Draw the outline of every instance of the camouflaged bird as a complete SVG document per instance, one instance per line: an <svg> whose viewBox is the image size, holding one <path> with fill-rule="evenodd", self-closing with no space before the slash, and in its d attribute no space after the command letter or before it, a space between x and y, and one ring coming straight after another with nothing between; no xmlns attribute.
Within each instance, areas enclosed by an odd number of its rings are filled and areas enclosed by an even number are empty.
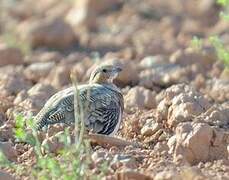
<svg viewBox="0 0 229 180"><path fill-rule="evenodd" d="M124 106L123 101L123 97L121 91L113 84L113 80L118 74L121 70L121 68L117 66L105 65L96 68L91 74L89 84L83 85L78 86L79 97L83 108L84 114L84 119L85 125L88 130L98 134L113 135L118 131L122 117L123 109ZM74 114L74 95L75 91L73 86L57 93L50 98L46 103L39 113L35 116L36 122L36 126L39 131L44 127L52 124L61 123L71 124L75 121Z"/></svg>

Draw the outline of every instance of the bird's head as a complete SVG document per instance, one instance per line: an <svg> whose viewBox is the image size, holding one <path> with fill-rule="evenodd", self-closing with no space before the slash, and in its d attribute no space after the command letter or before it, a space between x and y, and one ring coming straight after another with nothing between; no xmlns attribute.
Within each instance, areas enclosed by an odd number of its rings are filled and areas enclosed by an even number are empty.
<svg viewBox="0 0 229 180"><path fill-rule="evenodd" d="M115 79L118 75L118 73L122 71L122 68L120 66L112 65L102 65L104 66L100 66L95 69L92 73L90 77L90 83L97 83L101 84L106 83L112 83L114 78Z"/></svg>

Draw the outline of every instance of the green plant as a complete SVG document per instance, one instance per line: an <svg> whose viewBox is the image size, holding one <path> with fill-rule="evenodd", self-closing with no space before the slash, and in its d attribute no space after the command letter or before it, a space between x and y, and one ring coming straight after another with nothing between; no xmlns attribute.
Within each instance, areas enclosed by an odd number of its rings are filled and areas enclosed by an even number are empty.
<svg viewBox="0 0 229 180"><path fill-rule="evenodd" d="M37 137L37 133L36 133L32 119L27 121L22 115L18 115L16 118L15 137L17 141L24 142L28 143L34 147L36 159L36 163L31 167L26 167L23 165L13 163L7 160L7 158L2 154L4 153L0 153L0 167L7 167L17 172L22 171L18 174L22 174L26 176L30 176L33 178L37 179L37 178L46 180L47 179L62 179L66 180L77 179L99 179L102 177L93 175L90 170L89 166L91 162L90 157L90 145L88 140L84 139L80 142L72 143L70 133L67 128L59 137L58 136L60 143L61 141L64 145L63 149L61 149L58 156L55 155L49 152L45 154L41 154L41 149L44 148L48 151L48 147L42 147ZM34 128L32 134L27 132L25 128L27 124L30 128Z"/></svg>
<svg viewBox="0 0 229 180"><path fill-rule="evenodd" d="M79 111L75 111L76 120L75 123L75 138L72 142L72 135L67 127L62 134L59 134L58 139L60 143L63 143L63 148L59 151L57 155L50 152L48 146L44 146L40 144L35 126L33 119L27 119L21 115L17 115L16 118L15 129L14 129L16 141L25 143L29 144L34 148L36 161L35 164L30 167L24 165L13 163L7 160L2 152L0 155L0 167L7 167L11 169L16 172L16 174L25 176L29 177L33 179L39 179L43 180L54 179L73 180L78 179L92 179L99 180L106 171L108 166L104 163L101 167L100 174L95 176L90 168L90 164L92 163L90 154L91 150L90 144L88 140L84 138L84 128L82 108L83 108L79 100L79 93L77 89L77 84L75 83L75 101L75 108L78 107ZM43 152L44 148L46 153Z"/></svg>
<svg viewBox="0 0 229 180"><path fill-rule="evenodd" d="M215 50L217 54L218 59L221 60L224 64L226 68L229 68L229 50L227 49L226 48L223 44L221 40L220 40L218 36L213 36L209 38L210 43L212 44L215 49Z"/></svg>
<svg viewBox="0 0 229 180"><path fill-rule="evenodd" d="M208 38L209 43L213 46L216 52L218 60L222 61L224 63L225 67L225 68L229 68L229 50L223 43L220 39L218 35L216 35ZM194 36L190 44L190 45L193 49L197 51L201 51L201 50L203 46L203 40L195 36ZM216 0L217 3L222 6L228 11L229 9L229 0ZM223 12L220 13L220 14L224 19L229 20L229 14L224 14L227 12L225 11Z"/></svg>
<svg viewBox="0 0 229 180"><path fill-rule="evenodd" d="M190 45L194 50L199 51L202 49L203 44L203 40L199 38L196 36L194 36L192 40Z"/></svg>
<svg viewBox="0 0 229 180"><path fill-rule="evenodd" d="M224 11L222 11L220 12L220 16L226 20L229 20L229 0L217 0L216 2L220 5L224 7Z"/></svg>

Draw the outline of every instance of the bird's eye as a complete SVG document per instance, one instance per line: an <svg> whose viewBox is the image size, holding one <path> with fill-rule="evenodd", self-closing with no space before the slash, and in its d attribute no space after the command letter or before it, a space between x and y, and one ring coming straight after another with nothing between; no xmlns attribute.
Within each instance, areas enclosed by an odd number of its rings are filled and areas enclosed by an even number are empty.
<svg viewBox="0 0 229 180"><path fill-rule="evenodd" d="M105 73L107 72L107 69L105 69L101 70Z"/></svg>

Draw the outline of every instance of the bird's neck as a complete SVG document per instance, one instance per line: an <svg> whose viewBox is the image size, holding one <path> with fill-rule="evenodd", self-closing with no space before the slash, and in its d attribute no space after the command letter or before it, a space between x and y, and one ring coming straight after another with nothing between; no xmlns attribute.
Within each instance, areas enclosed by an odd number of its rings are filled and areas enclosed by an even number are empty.
<svg viewBox="0 0 229 180"><path fill-rule="evenodd" d="M96 84L112 84L113 82L108 79L103 77L104 76L98 76L92 79L90 79L89 83L91 84L95 83Z"/></svg>

